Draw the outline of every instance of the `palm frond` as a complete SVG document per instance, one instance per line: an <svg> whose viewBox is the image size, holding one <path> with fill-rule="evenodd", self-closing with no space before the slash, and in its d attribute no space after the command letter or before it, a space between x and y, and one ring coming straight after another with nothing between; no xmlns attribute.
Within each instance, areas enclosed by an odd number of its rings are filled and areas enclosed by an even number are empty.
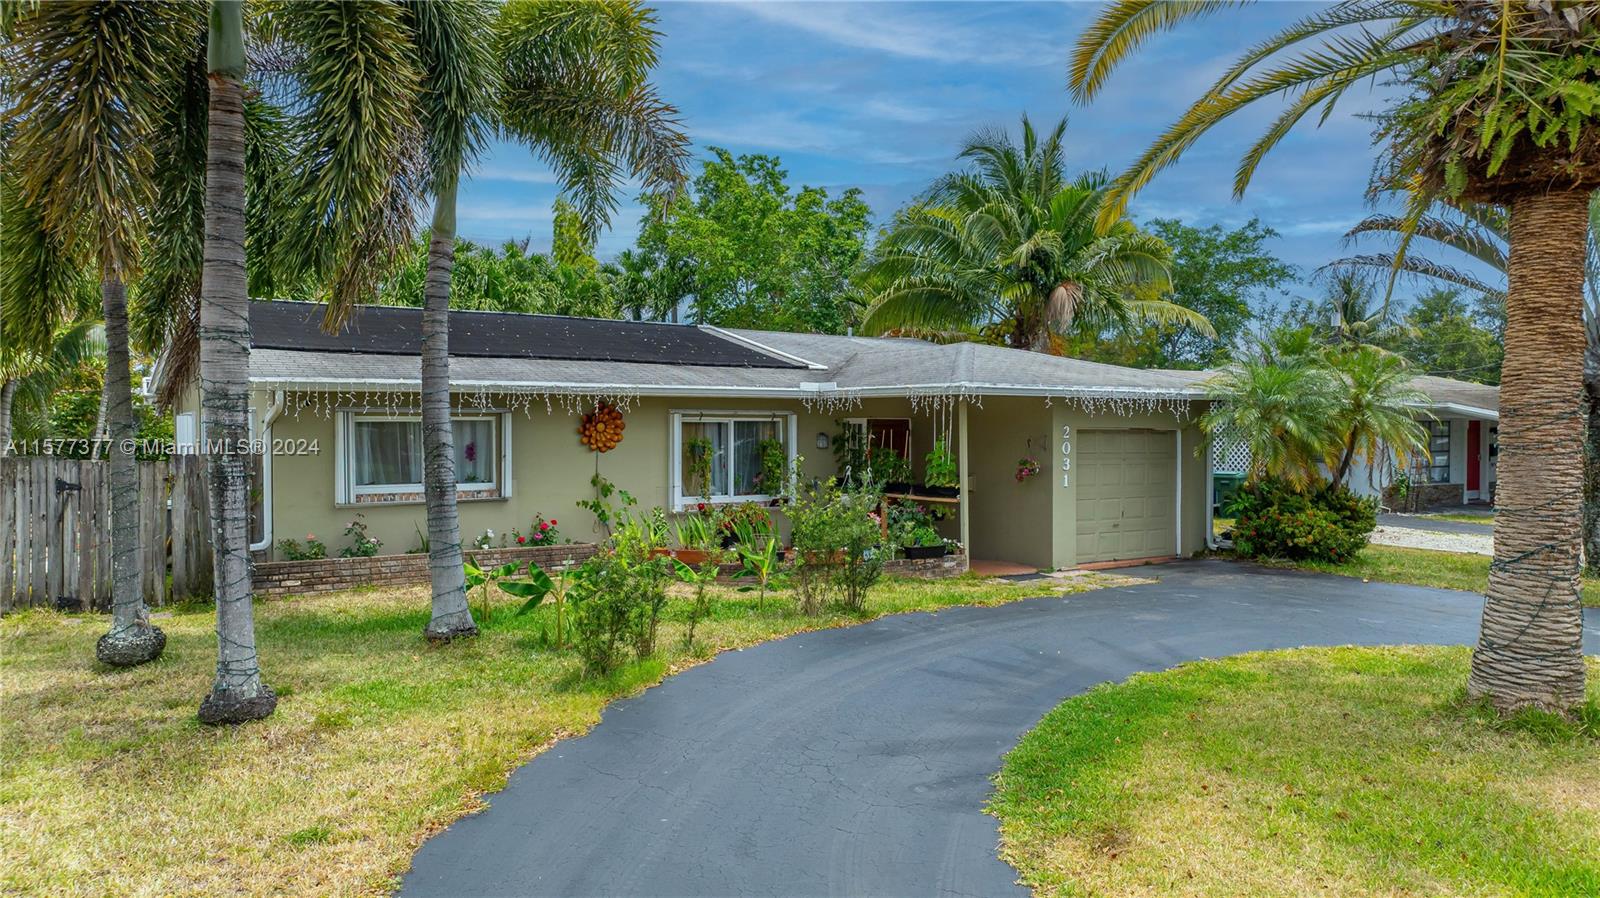
<svg viewBox="0 0 1600 898"><path fill-rule="evenodd" d="M1183 22L1208 15L1226 7L1242 5L1241 0L1195 0L1191 2L1169 2L1165 0L1119 0L1110 5L1082 34L1074 47L1069 70L1069 87L1078 100L1087 101L1097 93L1114 68L1157 33L1171 29Z"/></svg>

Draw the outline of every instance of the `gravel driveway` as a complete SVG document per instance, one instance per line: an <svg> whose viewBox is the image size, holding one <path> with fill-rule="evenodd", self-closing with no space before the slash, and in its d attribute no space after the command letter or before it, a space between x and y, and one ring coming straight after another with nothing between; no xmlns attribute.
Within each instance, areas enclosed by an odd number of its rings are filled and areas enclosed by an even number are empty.
<svg viewBox="0 0 1600 898"><path fill-rule="evenodd" d="M1493 557L1492 525L1462 522L1434 520L1415 515L1381 514L1378 518L1378 526L1371 538L1373 543L1403 547L1478 554Z"/></svg>

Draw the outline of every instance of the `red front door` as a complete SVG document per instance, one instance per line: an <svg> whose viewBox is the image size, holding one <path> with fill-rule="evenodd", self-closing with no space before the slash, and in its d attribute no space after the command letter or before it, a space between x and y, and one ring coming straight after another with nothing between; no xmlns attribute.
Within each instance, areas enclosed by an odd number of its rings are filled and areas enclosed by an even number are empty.
<svg viewBox="0 0 1600 898"><path fill-rule="evenodd" d="M1480 482L1481 470L1480 450L1481 446L1481 421L1469 421L1467 440L1466 468L1467 466L1466 482L1468 492L1481 490Z"/></svg>

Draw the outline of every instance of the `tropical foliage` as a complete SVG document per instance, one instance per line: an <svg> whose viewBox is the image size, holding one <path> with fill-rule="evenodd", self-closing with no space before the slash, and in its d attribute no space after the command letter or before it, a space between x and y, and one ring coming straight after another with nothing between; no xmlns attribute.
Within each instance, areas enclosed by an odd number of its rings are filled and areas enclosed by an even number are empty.
<svg viewBox="0 0 1600 898"><path fill-rule="evenodd" d="M1170 247L1120 217L1096 222L1096 212L1106 198L1107 178L1098 172L1067 178L1063 160L1066 119L1042 135L1023 117L1020 143L1002 131L982 131L970 137L959 156L972 167L940 177L919 201L898 212L859 282L869 308L863 327L868 332L968 338L976 334L1014 347L1039 351L1060 351L1063 338L1078 332L1097 332L1110 326L1146 322L1184 325L1208 337L1216 334L1200 313L1157 297L1169 286Z"/></svg>
<svg viewBox="0 0 1600 898"><path fill-rule="evenodd" d="M1503 387L1518 400L1501 411L1498 480L1502 503L1483 625L1468 690L1506 710L1532 705L1564 711L1583 699L1584 689L1578 586L1582 421L1573 409L1583 387L1584 335L1581 312L1589 196L1600 184L1600 13L1594 3L1436 3L1423 0L1349 0L1316 10L1241 55L1114 183L1099 214L1104 224L1117 220L1130 198L1213 127L1270 96L1287 104L1239 161L1234 187L1242 195L1265 156L1308 116L1325 122L1352 86L1387 79L1399 89L1377 120L1376 136L1384 154L1374 178L1375 191L1398 190L1406 196L1401 252L1437 198L1506 206L1510 216ZM1166 3L1155 0L1117 0L1084 32L1072 56L1070 84L1080 100L1095 96L1118 64L1154 34L1235 4L1222 2Z"/></svg>
<svg viewBox="0 0 1600 898"><path fill-rule="evenodd" d="M646 297L645 304L660 317L675 316L681 304L692 321L721 326L840 334L857 319L846 288L865 250L870 209L855 188L834 196L818 187L792 188L778 158L764 155L735 156L712 146L686 196L670 204L660 197L651 201L642 222L637 250L619 260L629 292Z"/></svg>

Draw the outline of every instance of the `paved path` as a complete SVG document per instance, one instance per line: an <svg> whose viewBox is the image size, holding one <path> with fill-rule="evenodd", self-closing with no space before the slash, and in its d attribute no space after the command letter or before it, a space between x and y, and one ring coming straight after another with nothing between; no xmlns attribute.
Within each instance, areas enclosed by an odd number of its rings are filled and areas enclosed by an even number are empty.
<svg viewBox="0 0 1600 898"><path fill-rule="evenodd" d="M996 858L997 822L981 811L1002 756L1049 708L1095 684L1196 659L1276 647L1355 643L1466 643L1474 639L1481 605L1476 595L1207 561L1151 568L1161 582L991 607L894 616L856 627L798 635L718 658L610 708L589 735L559 744L517 771L487 811L460 821L422 846L401 889L404 896L619 895L1021 895L1013 869ZM1600 616L1585 620L1588 651L1600 651Z"/></svg>
<svg viewBox="0 0 1600 898"><path fill-rule="evenodd" d="M1483 522L1470 522L1434 519L1420 515L1410 514L1384 513L1377 516L1377 521L1380 526L1391 526L1434 531L1440 533L1475 535L1492 535L1493 519L1485 515Z"/></svg>
<svg viewBox="0 0 1600 898"><path fill-rule="evenodd" d="M1435 520L1415 515L1381 514L1378 518L1378 525L1371 537L1371 543L1450 552L1479 554L1493 557L1493 525L1487 522L1482 524Z"/></svg>

